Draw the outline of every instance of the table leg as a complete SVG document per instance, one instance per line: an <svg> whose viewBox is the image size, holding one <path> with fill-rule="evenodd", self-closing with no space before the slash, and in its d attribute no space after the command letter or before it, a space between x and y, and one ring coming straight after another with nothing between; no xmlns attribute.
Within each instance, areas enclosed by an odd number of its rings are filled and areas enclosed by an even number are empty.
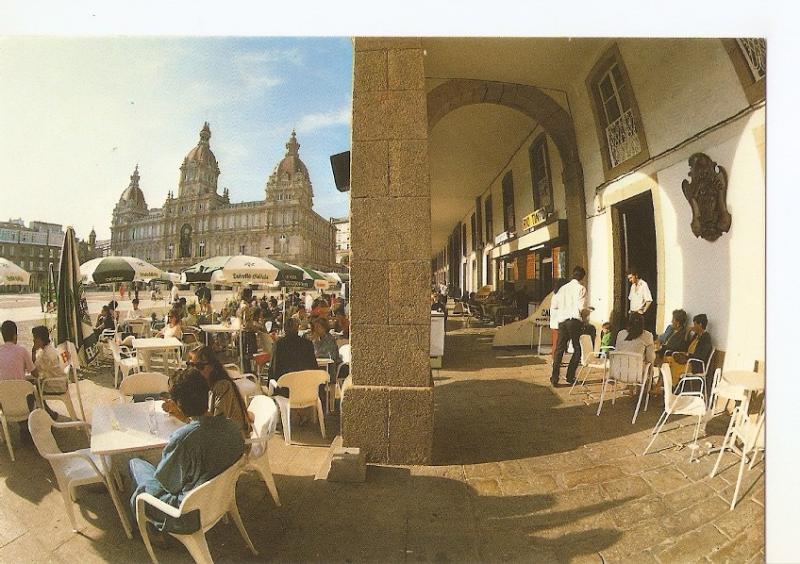
<svg viewBox="0 0 800 564"><path fill-rule="evenodd" d="M111 474L111 469L107 463L106 456L99 456L105 477L106 484L123 526L125 532L128 539L133 539L131 524L128 518L128 513L125 507L120 500L117 489Z"/></svg>

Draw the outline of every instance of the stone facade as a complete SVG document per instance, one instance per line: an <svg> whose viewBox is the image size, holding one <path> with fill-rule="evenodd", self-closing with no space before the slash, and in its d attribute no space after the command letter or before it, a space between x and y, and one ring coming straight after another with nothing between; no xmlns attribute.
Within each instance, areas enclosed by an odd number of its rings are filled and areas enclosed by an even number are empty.
<svg viewBox="0 0 800 564"><path fill-rule="evenodd" d="M165 270L178 271L211 256L243 254L268 257L325 271L334 264L335 227L313 210L313 190L307 167L299 157L299 145L294 132L286 145L286 155L274 169L265 186L265 201L231 203L228 188L219 194L217 185L220 169L210 146L211 131L207 122L201 131L199 143L187 155L180 168L180 178L177 197L170 191L162 207L149 209L139 186L140 176L137 167L113 212L111 246L113 255L128 255L144 259Z"/></svg>
<svg viewBox="0 0 800 564"><path fill-rule="evenodd" d="M49 264L53 263L56 273L58 270L64 235L62 225L35 221L31 221L28 227L22 219L14 219L7 222L0 222L0 257L6 258L31 274L29 287L35 290L46 284L47 280ZM0 291L14 291L18 288L0 288Z"/></svg>
<svg viewBox="0 0 800 564"><path fill-rule="evenodd" d="M418 40L408 39L355 38L351 180L351 231L353 254L351 269L352 297L351 305L352 373L354 382L343 405L342 426L344 445L360 447L369 462L419 463L430 462L433 427L433 388L429 363L430 320L427 307L430 260L431 207L428 172L426 96L423 75L423 51ZM384 237L388 228L392 229L392 238Z"/></svg>
<svg viewBox="0 0 800 564"><path fill-rule="evenodd" d="M350 265L351 253L350 217L343 217L341 218L331 218L331 223L336 227L336 264Z"/></svg>

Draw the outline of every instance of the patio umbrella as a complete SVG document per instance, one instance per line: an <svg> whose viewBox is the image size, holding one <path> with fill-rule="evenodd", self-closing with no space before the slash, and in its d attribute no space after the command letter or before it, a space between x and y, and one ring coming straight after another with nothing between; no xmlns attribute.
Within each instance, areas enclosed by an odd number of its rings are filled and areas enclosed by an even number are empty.
<svg viewBox="0 0 800 564"><path fill-rule="evenodd" d="M110 256L92 259L80 266L80 273L84 283L90 283L101 284L123 282L148 282L152 279L157 278L162 275L160 269L145 261L134 257L124 256Z"/></svg>
<svg viewBox="0 0 800 564"><path fill-rule="evenodd" d="M272 259L243 255L235 256L220 256L207 259L183 271L181 279L184 283L199 282L207 282L223 285L258 284L270 284L275 282L286 283L294 280L302 281L303 275L302 271L284 263Z"/></svg>
<svg viewBox="0 0 800 564"><path fill-rule="evenodd" d="M0 286L7 285L28 285L30 280L30 274L12 262L4 258L0 258Z"/></svg>
<svg viewBox="0 0 800 564"><path fill-rule="evenodd" d="M313 288L319 290L323 290L328 289L331 284L330 279L326 277L326 275L311 268L294 265L290 265L302 271L304 283L308 288Z"/></svg>
<svg viewBox="0 0 800 564"><path fill-rule="evenodd" d="M56 343L61 354L72 369L82 418L85 417L77 376L77 368L90 362L97 356L95 345L97 338L93 331L82 286L77 247L74 230L70 225L66 231L60 261L60 269L58 283L57 326ZM77 350L77 359L70 354L71 349Z"/></svg>

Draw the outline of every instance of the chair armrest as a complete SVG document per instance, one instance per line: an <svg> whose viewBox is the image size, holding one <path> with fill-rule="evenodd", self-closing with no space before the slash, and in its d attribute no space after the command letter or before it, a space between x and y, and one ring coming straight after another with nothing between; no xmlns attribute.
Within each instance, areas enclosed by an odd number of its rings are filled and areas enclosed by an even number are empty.
<svg viewBox="0 0 800 564"><path fill-rule="evenodd" d="M687 361L686 366L686 370L685 374L689 374L689 368L692 362L693 363L698 363L700 364L701 372L705 373L706 371L706 366L704 361L700 359L695 359L689 358Z"/></svg>
<svg viewBox="0 0 800 564"><path fill-rule="evenodd" d="M91 429L91 425L87 422L83 421L55 422L52 423L52 427L59 428L87 427Z"/></svg>
<svg viewBox="0 0 800 564"><path fill-rule="evenodd" d="M705 379L700 376L693 376L687 375L683 376L679 382L679 389L678 394L683 393L683 387L687 381L699 381L701 389L700 393L705 393Z"/></svg>
<svg viewBox="0 0 800 564"><path fill-rule="evenodd" d="M100 476L105 476L105 474L99 469L94 461L89 454L89 449L82 449L74 451L63 453L45 454L41 455L50 462L60 462L75 458L80 458L85 460L95 471Z"/></svg>
<svg viewBox="0 0 800 564"><path fill-rule="evenodd" d="M152 495L144 492L137 495L136 499L137 519L138 524L140 515L144 518L144 508L145 504L150 505L174 518L179 518L181 514L180 510L166 503Z"/></svg>

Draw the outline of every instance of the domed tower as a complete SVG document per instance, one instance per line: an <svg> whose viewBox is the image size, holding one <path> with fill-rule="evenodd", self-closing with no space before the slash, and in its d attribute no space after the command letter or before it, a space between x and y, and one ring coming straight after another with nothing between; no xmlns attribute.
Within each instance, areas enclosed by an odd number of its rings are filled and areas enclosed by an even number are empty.
<svg viewBox="0 0 800 564"><path fill-rule="evenodd" d="M186 156L180 168L179 192L178 197L193 197L210 194L216 194L217 188L217 183L220 172L216 158L210 148L209 142L211 135L209 124L205 122L200 134L199 142Z"/></svg>
<svg viewBox="0 0 800 564"><path fill-rule="evenodd" d="M287 151L285 156L275 168L270 176L266 186L266 200L274 202L289 202L298 203L305 208L312 209L313 191L307 167L299 157L299 151L300 145L297 141L294 129L286 146Z"/></svg>
<svg viewBox="0 0 800 564"><path fill-rule="evenodd" d="M115 209L115 214L127 214L131 213L135 215L142 214L147 214L147 205L142 191L139 186L140 177L137 164L133 173L130 177L130 182L128 186L123 192L119 200Z"/></svg>

